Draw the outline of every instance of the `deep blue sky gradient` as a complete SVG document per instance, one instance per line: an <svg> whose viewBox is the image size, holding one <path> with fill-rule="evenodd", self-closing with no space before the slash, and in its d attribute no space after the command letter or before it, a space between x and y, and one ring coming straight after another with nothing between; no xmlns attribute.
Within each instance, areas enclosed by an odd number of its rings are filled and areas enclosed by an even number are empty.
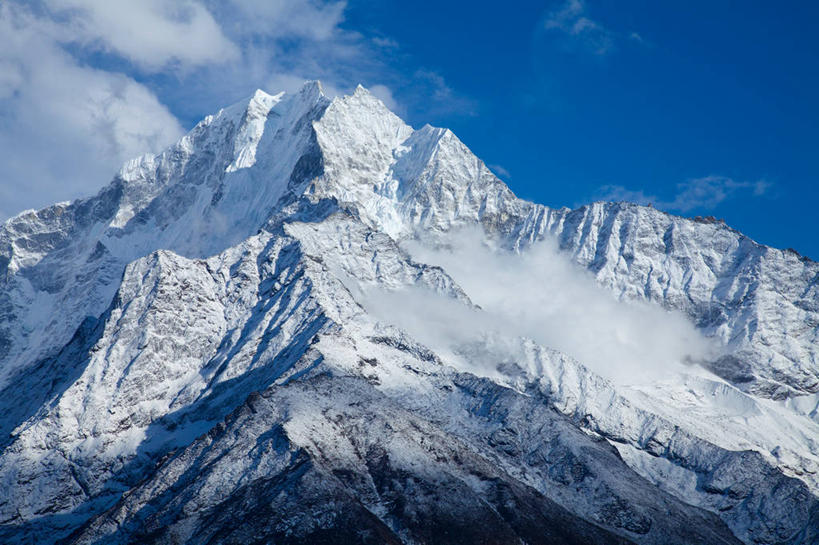
<svg viewBox="0 0 819 545"><path fill-rule="evenodd" d="M413 125L431 124L449 127L486 163L500 165L511 174L505 180L519 196L554 206L576 206L600 196L600 186L616 185L671 201L680 182L716 174L742 182L766 181L771 187L761 196L741 190L715 207L690 210L685 215L714 214L762 243L791 248L819 260L817 217L819 170L819 31L819 2L708 1L654 2L646 0L586 1L584 15L607 30L612 45L602 55L567 34L545 29L545 19L561 2L459 2L447 0L402 2L351 1L344 25L367 35L388 37L400 44L389 62L400 71L410 72L420 66L439 73L463 100L450 110L424 108L424 98L411 89L394 89L398 102L408 105L404 114Z"/></svg>

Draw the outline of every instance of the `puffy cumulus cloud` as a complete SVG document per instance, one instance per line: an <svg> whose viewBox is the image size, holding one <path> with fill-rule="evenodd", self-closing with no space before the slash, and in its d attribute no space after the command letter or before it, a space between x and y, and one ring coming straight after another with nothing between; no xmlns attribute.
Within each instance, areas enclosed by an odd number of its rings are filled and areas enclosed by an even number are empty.
<svg viewBox="0 0 819 545"><path fill-rule="evenodd" d="M176 119L151 91L128 76L95 69L81 64L59 46L58 40L62 29L52 22L38 18L30 11L14 4L7 3L0 6L0 146L0 217L10 216L25 208L37 207L86 194L102 185L125 160L148 151L157 151L180 137L182 128Z"/></svg>
<svg viewBox="0 0 819 545"><path fill-rule="evenodd" d="M771 184L765 180L751 181L738 181L726 176L710 175L705 177L690 179L676 185L677 192L669 199L664 199L641 190L634 190L618 185L608 185L601 187L595 197L597 200L620 201L628 201L643 204L651 204L660 209L685 213L695 210L712 210L725 201L739 194L750 194L756 197L765 195L770 188Z"/></svg>
<svg viewBox="0 0 819 545"><path fill-rule="evenodd" d="M496 373L499 365L517 357L523 362L522 343L514 340L521 336L570 355L599 374L615 382L632 384L664 377L683 369L693 361L700 361L713 357L715 349L686 318L650 303L619 301L597 284L592 274L573 263L559 251L552 240L542 241L520 255L489 247L480 233L461 231L433 250L427 245L412 243L405 247L417 261L441 266L453 277L478 307L471 307L452 299L421 290L392 292L370 291L364 295L364 306L380 320L397 325L446 356L466 367L488 374Z"/></svg>
<svg viewBox="0 0 819 545"><path fill-rule="evenodd" d="M102 50L118 54L145 70L154 71L162 69L173 63L192 66L237 59L240 51L223 33L218 23L204 6L192 0L169 2L162 0L142 0L135 2L128 0L43 0L59 24L58 38L63 42L79 44L88 48Z"/></svg>

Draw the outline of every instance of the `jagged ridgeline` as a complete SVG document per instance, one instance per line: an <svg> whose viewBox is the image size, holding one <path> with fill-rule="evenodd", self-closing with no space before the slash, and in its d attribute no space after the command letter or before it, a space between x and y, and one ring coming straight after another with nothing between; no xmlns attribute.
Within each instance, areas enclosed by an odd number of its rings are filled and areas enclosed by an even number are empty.
<svg viewBox="0 0 819 545"><path fill-rule="evenodd" d="M574 210L554 209L518 199L451 131L426 126L414 131L361 86L350 96L329 99L315 81L293 94L262 93L206 118L178 143L160 154L133 159L97 196L20 214L2 225L0 239L0 543L100 543L451 544L474 543L819 544L819 264L796 254L760 245L720 222L684 219L630 203L597 203ZM689 331L704 349L661 367L652 352L635 363L651 380L623 379L616 368L640 349L639 342L609 362L601 331L619 331L634 314L656 316L665 333ZM589 331L602 348L590 356L548 342L561 317L571 318L565 337ZM585 299L557 302L570 283ZM575 284L572 275L588 279L589 288ZM520 276L486 275L493 268ZM616 323L592 325L593 315ZM463 252L465 232L474 248Z"/></svg>

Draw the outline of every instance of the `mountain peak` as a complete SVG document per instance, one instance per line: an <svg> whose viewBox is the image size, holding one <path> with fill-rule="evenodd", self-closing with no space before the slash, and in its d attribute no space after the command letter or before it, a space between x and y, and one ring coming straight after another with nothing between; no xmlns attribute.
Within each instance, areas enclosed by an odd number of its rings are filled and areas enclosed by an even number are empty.
<svg viewBox="0 0 819 545"><path fill-rule="evenodd" d="M320 80L306 80L302 85L300 89L297 94L310 98L316 98L320 97L325 96L324 89L322 84Z"/></svg>
<svg viewBox="0 0 819 545"><path fill-rule="evenodd" d="M281 97L285 92L281 92L275 95L271 95L261 89L257 89L250 98L248 102L251 103L262 103L277 99Z"/></svg>

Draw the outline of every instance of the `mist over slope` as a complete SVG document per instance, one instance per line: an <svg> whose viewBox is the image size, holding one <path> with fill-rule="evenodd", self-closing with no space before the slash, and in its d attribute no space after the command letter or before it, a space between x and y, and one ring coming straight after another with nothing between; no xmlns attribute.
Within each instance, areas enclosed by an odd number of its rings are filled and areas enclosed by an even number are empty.
<svg viewBox="0 0 819 545"><path fill-rule="evenodd" d="M558 249L553 239L543 239L521 253L505 251L477 230L453 232L443 243L425 246L414 239L404 245L415 260L440 266L449 273L468 294L480 310L463 314L459 320L450 320L454 308L436 308L434 300L424 299L418 301L419 294L410 293L404 301L389 301L383 315L392 312L399 321L403 309L416 310L418 326L429 326L429 335L440 334L444 339L457 339L481 329L490 329L508 336L523 336L565 353L582 362L596 373L612 381L625 384L633 382L657 380L685 370L686 366L720 357L718 344L704 336L678 311L665 309L645 301L620 301L596 283L592 274L572 262Z"/></svg>
<svg viewBox="0 0 819 545"><path fill-rule="evenodd" d="M550 208L518 199L451 131L425 126L415 131L361 86L350 96L327 99L317 82L308 82L297 94L256 94L205 119L178 143L159 155L133 159L98 196L12 217L0 230L0 483L0 541L11 543L250 543L455 543L486 540L534 543L816 543L819 538L819 264L760 245L722 224L693 221L629 203L597 203L575 210Z"/></svg>

